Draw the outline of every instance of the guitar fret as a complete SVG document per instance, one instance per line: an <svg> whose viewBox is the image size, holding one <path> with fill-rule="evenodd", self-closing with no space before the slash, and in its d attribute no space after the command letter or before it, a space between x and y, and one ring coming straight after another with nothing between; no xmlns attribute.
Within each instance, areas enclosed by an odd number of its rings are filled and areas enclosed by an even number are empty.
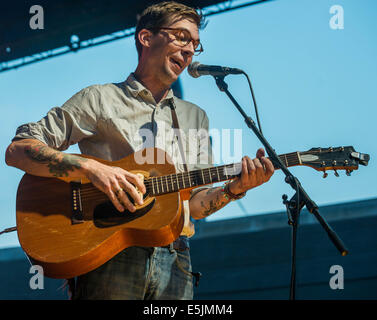
<svg viewBox="0 0 377 320"><path fill-rule="evenodd" d="M155 194L154 183L153 178L153 176L151 180L152 186L153 194Z"/></svg>
<svg viewBox="0 0 377 320"><path fill-rule="evenodd" d="M156 178L157 192L157 193L161 193L159 191L158 178L157 176Z"/></svg>
<svg viewBox="0 0 377 320"><path fill-rule="evenodd" d="M178 188L181 189L183 188L183 182L181 187L180 183L181 183L179 174L176 175L177 179Z"/></svg>
<svg viewBox="0 0 377 320"><path fill-rule="evenodd" d="M171 180L170 184L171 182L172 191L175 190L174 187L172 179L172 175L170 175L170 180Z"/></svg>
<svg viewBox="0 0 377 320"><path fill-rule="evenodd" d="M224 175L226 179L229 179L228 168L229 167L224 166Z"/></svg>
<svg viewBox="0 0 377 320"><path fill-rule="evenodd" d="M221 180L219 174L218 167L216 167L217 174L218 180L218 182Z"/></svg>
<svg viewBox="0 0 377 320"><path fill-rule="evenodd" d="M301 156L300 158L299 152L296 152L297 158L300 165L302 165Z"/></svg>
<svg viewBox="0 0 377 320"><path fill-rule="evenodd" d="M223 168L223 173L224 179L228 179L228 175L226 171L226 170L227 169L225 165Z"/></svg>
<svg viewBox="0 0 377 320"><path fill-rule="evenodd" d="M284 155L286 166L288 166L288 163L287 156L285 153Z"/></svg>
<svg viewBox="0 0 377 320"><path fill-rule="evenodd" d="M173 190L176 191L178 190L174 184L174 179L173 181L174 176L172 173L171 178L171 182Z"/></svg>

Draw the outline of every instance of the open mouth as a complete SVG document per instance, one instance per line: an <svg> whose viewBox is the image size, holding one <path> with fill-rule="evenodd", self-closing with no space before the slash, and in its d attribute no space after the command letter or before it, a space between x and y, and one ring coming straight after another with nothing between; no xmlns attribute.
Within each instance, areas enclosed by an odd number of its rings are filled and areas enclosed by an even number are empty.
<svg viewBox="0 0 377 320"><path fill-rule="evenodd" d="M179 61L173 58L170 58L170 60L173 64L177 66L177 68L182 69L182 63Z"/></svg>

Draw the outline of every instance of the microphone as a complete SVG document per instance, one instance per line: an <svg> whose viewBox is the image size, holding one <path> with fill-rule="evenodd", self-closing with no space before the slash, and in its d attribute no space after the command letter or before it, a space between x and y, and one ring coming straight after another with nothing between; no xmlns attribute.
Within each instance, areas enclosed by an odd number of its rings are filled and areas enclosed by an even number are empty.
<svg viewBox="0 0 377 320"><path fill-rule="evenodd" d="M194 62L190 64L188 68L188 72L192 77L197 78L203 75L221 76L225 76L229 74L241 74L244 72L241 70L236 68L232 68L219 66L207 65L201 64L198 62Z"/></svg>

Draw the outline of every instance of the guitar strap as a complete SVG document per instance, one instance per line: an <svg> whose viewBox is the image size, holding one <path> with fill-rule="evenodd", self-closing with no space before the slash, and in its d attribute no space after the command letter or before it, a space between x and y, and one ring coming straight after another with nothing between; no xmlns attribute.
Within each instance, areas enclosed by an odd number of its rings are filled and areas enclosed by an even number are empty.
<svg viewBox="0 0 377 320"><path fill-rule="evenodd" d="M181 156L183 161L184 171L188 172L182 141L181 133L179 129L179 124L177 115L175 109L175 105L173 99L175 98L171 99L169 104L171 111L172 118L173 124L173 128L175 129L178 139L178 143L180 151ZM181 233L181 236L192 237L195 233L195 229L193 224L190 219L188 203L188 201L183 201L184 213L184 225L183 229Z"/></svg>
<svg viewBox="0 0 377 320"><path fill-rule="evenodd" d="M175 109L175 105L173 99L175 98L171 99L170 100L170 104L169 104L171 111L173 124L173 128L178 130L176 130L176 131L178 139L178 143L182 159L183 161L184 169L187 173L188 170L185 158L184 151L182 143L182 139L181 134L179 129L180 129L178 120Z"/></svg>

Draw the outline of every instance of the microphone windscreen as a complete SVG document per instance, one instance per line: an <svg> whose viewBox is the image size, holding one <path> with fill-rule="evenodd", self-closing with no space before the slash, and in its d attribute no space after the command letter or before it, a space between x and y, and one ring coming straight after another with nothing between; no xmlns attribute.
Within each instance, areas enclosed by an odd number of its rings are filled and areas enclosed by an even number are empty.
<svg viewBox="0 0 377 320"><path fill-rule="evenodd" d="M189 66L187 70L188 70L189 75L190 75L195 78L197 78L201 75L197 72L197 69L200 64L199 62L192 62Z"/></svg>

